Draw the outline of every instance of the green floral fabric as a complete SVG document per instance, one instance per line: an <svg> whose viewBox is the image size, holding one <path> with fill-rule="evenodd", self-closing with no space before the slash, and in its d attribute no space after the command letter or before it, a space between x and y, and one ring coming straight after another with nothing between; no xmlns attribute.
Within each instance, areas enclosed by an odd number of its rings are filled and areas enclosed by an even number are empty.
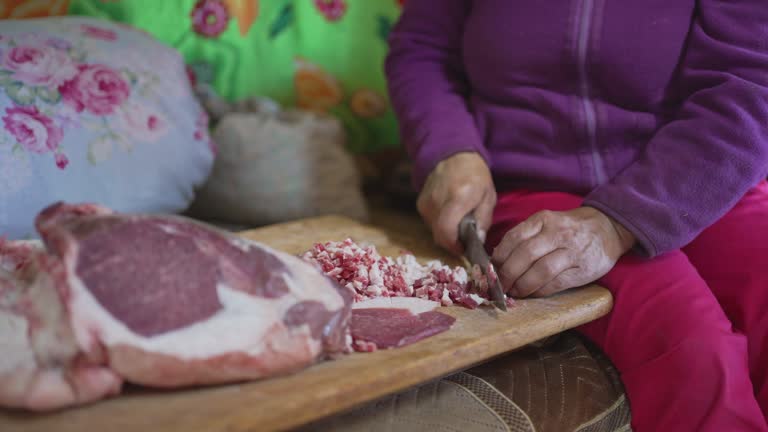
<svg viewBox="0 0 768 432"><path fill-rule="evenodd" d="M401 1L394 0L76 0L70 0L68 14L100 17L137 27L179 50L188 64L193 79L209 83L226 100L233 101L256 95L270 97L286 106L295 106L333 114L339 117L347 129L349 149L359 154L398 147L397 125L386 95L386 84L383 71L387 35L400 13Z"/></svg>

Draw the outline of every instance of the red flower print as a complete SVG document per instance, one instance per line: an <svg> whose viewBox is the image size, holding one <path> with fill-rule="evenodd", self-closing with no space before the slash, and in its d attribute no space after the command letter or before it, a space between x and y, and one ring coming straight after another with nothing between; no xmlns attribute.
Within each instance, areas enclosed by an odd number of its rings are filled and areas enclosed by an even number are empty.
<svg viewBox="0 0 768 432"><path fill-rule="evenodd" d="M83 34L89 37L109 41L113 41L117 40L117 33L110 29L103 28L85 24L81 24L81 30Z"/></svg>
<svg viewBox="0 0 768 432"><path fill-rule="evenodd" d="M63 137L63 132L61 128L55 124L52 119L40 112L36 106L15 106L10 108L6 108L6 115L2 117L5 130L14 137L21 147L33 153L44 153L50 151L55 151L58 147Z"/></svg>
<svg viewBox="0 0 768 432"><path fill-rule="evenodd" d="M222 33L227 27L230 17L227 9L224 3L220 0L198 0L195 4L191 13L193 29L198 33L207 37L215 37Z"/></svg>
<svg viewBox="0 0 768 432"><path fill-rule="evenodd" d="M55 156L55 160L56 166L60 169L65 169L67 166L69 162L68 158L64 154L60 153L56 153Z"/></svg>
<svg viewBox="0 0 768 432"><path fill-rule="evenodd" d="M76 64L68 57L66 51L50 46L38 44L20 44L12 47L4 53L1 59L0 67L11 71L14 79L26 84L55 88L73 77L77 74Z"/></svg>
<svg viewBox="0 0 768 432"><path fill-rule="evenodd" d="M104 65L96 64L83 64L78 66L79 73L75 78L61 86L59 90L65 103L69 104L78 112L85 110L96 115L106 115L111 114L129 97L130 87L123 77L116 71Z"/></svg>
<svg viewBox="0 0 768 432"><path fill-rule="evenodd" d="M65 169L69 162L68 158L60 151L59 146L63 138L63 132L60 126L56 125L52 119L39 111L36 106L16 106L5 109L6 115L1 118L6 131L13 136L21 147L30 152L40 154L48 152L54 152L55 163L59 169Z"/></svg>
<svg viewBox="0 0 768 432"><path fill-rule="evenodd" d="M314 0L315 5L322 15L329 21L336 21L343 17L346 11L347 5L345 0Z"/></svg>

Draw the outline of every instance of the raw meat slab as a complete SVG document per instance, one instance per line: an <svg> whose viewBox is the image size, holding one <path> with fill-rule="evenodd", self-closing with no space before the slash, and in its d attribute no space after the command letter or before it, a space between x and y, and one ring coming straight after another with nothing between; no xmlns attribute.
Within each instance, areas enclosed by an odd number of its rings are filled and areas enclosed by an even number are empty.
<svg viewBox="0 0 768 432"><path fill-rule="evenodd" d="M352 294L299 258L185 218L163 215L125 215L97 205L54 203L36 217L36 226L46 247L34 250L25 243L0 241L0 341L11 344L0 363L0 406L42 411L86 404L118 392L122 380L151 387L178 388L201 384L222 384L289 374L322 360L348 351L350 341L348 326Z"/></svg>

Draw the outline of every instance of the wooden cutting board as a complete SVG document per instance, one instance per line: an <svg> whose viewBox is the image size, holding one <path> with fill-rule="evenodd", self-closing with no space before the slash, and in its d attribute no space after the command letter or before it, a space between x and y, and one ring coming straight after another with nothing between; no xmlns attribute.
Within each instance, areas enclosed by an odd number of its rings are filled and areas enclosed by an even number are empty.
<svg viewBox="0 0 768 432"><path fill-rule="evenodd" d="M44 415L0 411L0 432L59 432L105 431L112 432L198 432L232 432L286 430L326 416L344 411L360 404L466 368L527 344L600 317L608 312L613 304L610 294L602 287L590 286L550 298L520 301L506 313L483 309L472 310L452 306L442 310L458 318L451 330L407 347L366 354L353 354L339 360L322 363L290 376L249 383L173 391L162 391L128 388L122 396L85 407ZM245 236L293 254L301 253L319 241L341 240L348 236L357 241L374 243L382 254L393 255L407 249L423 260L437 258L452 261L433 246L424 228L406 219L389 219L375 229L341 217L322 217L245 232Z"/></svg>

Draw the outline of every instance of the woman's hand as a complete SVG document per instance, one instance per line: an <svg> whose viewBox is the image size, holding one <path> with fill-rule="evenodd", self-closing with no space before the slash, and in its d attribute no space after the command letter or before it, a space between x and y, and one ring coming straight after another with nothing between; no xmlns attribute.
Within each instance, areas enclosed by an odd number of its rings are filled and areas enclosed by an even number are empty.
<svg viewBox="0 0 768 432"><path fill-rule="evenodd" d="M497 196L489 169L482 157L475 153L458 153L440 162L428 177L417 200L418 211L431 229L436 243L451 252L458 255L464 250L458 238L458 227L461 220L465 215L473 211L482 237L490 226Z"/></svg>
<svg viewBox="0 0 768 432"><path fill-rule="evenodd" d="M620 257L634 245L636 239L628 230L602 212L590 207L583 207L563 212L543 211L535 214L508 232L493 252L492 260L497 267L500 279L505 290L514 297L543 297L568 289L584 285L595 281L610 271Z"/></svg>

